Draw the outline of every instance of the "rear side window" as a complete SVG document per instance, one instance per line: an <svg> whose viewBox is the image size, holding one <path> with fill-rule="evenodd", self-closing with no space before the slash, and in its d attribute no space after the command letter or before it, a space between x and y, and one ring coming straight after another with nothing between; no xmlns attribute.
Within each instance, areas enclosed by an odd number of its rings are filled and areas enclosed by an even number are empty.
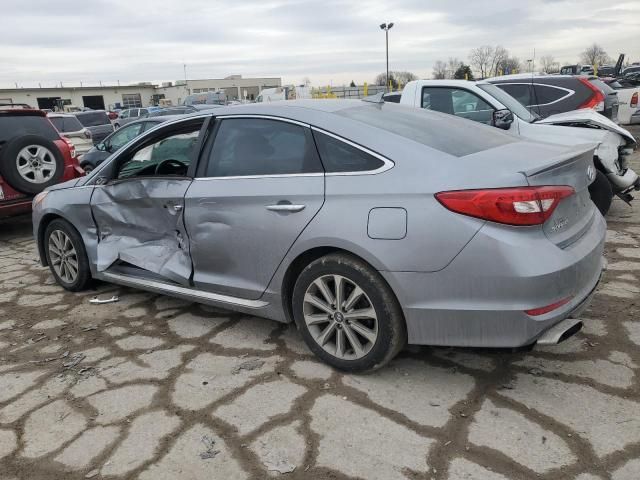
<svg viewBox="0 0 640 480"><path fill-rule="evenodd" d="M51 141L61 139L58 132L47 118L42 116L26 115L0 115L0 141L5 139L9 140L18 136L29 135L39 135Z"/></svg>
<svg viewBox="0 0 640 480"><path fill-rule="evenodd" d="M528 84L496 84L497 88L498 87L516 99L521 104L526 107L531 106L536 104L533 94L532 90L532 86Z"/></svg>
<svg viewBox="0 0 640 480"><path fill-rule="evenodd" d="M282 121L251 118L238 118L234 119L223 119L217 132L205 176L211 177L254 176L317 173L322 172L322 166L315 151L311 134L308 128Z"/></svg>
<svg viewBox="0 0 640 480"><path fill-rule="evenodd" d="M551 86L543 85L535 85L536 100L536 104L540 105L544 105L552 103L557 101L570 94L570 92L557 88Z"/></svg>
<svg viewBox="0 0 640 480"><path fill-rule="evenodd" d="M315 131L313 133L324 168L327 173L361 172L377 170L384 165L383 161L361 150L331 136Z"/></svg>
<svg viewBox="0 0 640 480"><path fill-rule="evenodd" d="M78 114L77 113L76 117L84 127L91 127L110 124L111 123L108 116L105 112L101 111L99 112L89 112Z"/></svg>
<svg viewBox="0 0 640 480"><path fill-rule="evenodd" d="M70 132L77 132L82 130L83 128L82 124L74 117L49 117L50 122L51 121L58 131L63 133Z"/></svg>

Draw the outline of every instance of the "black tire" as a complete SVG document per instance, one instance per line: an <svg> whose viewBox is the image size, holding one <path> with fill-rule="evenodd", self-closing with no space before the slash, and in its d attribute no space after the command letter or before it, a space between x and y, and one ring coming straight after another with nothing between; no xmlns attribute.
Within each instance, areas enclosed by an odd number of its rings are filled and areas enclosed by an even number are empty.
<svg viewBox="0 0 640 480"><path fill-rule="evenodd" d="M88 174L94 169L94 165L88 162L85 162L80 165L83 170L84 170L86 174Z"/></svg>
<svg viewBox="0 0 640 480"><path fill-rule="evenodd" d="M395 357L406 344L407 339L406 326L400 305L389 286L379 274L365 262L349 254L336 253L324 256L310 263L300 274L295 284L292 297L293 314L297 326L310 350L325 362L338 369L349 372L358 372L373 371L385 365ZM377 338L370 344L368 352L360 358L348 359L341 358L327 351L316 342L305 319L305 293L321 277L338 275L361 288L366 297L365 301L374 309L377 320ZM337 336L334 344L337 352ZM340 320L348 324L349 320ZM351 330L351 335L356 330ZM344 297L348 296L345 292Z"/></svg>
<svg viewBox="0 0 640 480"><path fill-rule="evenodd" d="M12 188L26 194L35 194L39 193L49 186L59 183L64 174L64 159L58 147L51 141L39 135L23 135L8 142L3 151L0 161L0 172L4 178ZM43 147L48 150L53 158L51 160L55 165L55 170L47 180L39 183L25 179L19 172L18 167L18 156L23 149L32 145Z"/></svg>
<svg viewBox="0 0 640 480"><path fill-rule="evenodd" d="M75 228L68 222L62 219L55 219L47 225L44 235L43 244L47 262L52 273L58 284L67 290L74 292L85 290L91 280L91 273L85 247L82 238ZM60 274L56 271L52 262L52 252L50 251L49 244L52 235L59 230L68 237L76 253L75 258L77 262L77 277L72 281L68 281L62 278Z"/></svg>
<svg viewBox="0 0 640 480"><path fill-rule="evenodd" d="M608 212L610 208L614 194L610 183L605 174L599 170L596 170L596 177L589 187L590 197L602 215L605 216Z"/></svg>

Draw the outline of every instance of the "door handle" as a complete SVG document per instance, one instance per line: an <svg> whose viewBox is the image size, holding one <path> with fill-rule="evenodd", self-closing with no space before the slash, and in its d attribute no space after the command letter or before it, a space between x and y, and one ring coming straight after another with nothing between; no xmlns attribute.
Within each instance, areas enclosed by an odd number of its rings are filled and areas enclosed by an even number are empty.
<svg viewBox="0 0 640 480"><path fill-rule="evenodd" d="M299 212L306 208L306 205L300 204L277 204L273 205L266 206L267 210L279 212L293 212L291 213Z"/></svg>

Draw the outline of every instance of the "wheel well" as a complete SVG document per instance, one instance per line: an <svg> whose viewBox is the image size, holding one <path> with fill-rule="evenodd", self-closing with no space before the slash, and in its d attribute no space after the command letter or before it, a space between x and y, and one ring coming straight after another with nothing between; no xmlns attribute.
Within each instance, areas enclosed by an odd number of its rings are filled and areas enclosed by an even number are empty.
<svg viewBox="0 0 640 480"><path fill-rule="evenodd" d="M47 226L54 220L62 217L58 215L54 214L45 214L42 218L39 224L37 242L38 250L41 264L44 266L48 265L44 248L44 236Z"/></svg>
<svg viewBox="0 0 640 480"><path fill-rule="evenodd" d="M289 266L284 276L281 293L284 310L287 322L294 322L292 303L292 296L295 283L300 274L305 267L317 259L332 253L344 253L357 258L368 265L373 268L369 262L360 256L348 250L335 247L317 247L304 252L294 259ZM393 289L389 286L394 295Z"/></svg>

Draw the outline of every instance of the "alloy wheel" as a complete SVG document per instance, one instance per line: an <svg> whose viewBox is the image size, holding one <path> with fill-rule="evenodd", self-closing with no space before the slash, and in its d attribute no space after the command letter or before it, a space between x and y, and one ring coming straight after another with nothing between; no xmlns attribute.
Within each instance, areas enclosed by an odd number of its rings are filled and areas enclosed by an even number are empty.
<svg viewBox="0 0 640 480"><path fill-rule="evenodd" d="M49 237L48 248L51 265L58 276L66 283L71 284L75 282L78 276L78 259L76 251L68 235L60 230L54 230Z"/></svg>
<svg viewBox="0 0 640 480"><path fill-rule="evenodd" d="M52 179L56 171L56 162L55 157L49 149L41 145L29 145L20 150L16 159L17 170L21 177L31 183L40 184L45 183Z"/></svg>
<svg viewBox="0 0 640 480"><path fill-rule="evenodd" d="M313 281L306 290L303 303L303 314L306 325L314 341L328 353L342 360L355 360L363 357L368 354L375 344L378 337L378 321L376 312L371 301L362 288L353 281L341 275L324 275Z"/></svg>

